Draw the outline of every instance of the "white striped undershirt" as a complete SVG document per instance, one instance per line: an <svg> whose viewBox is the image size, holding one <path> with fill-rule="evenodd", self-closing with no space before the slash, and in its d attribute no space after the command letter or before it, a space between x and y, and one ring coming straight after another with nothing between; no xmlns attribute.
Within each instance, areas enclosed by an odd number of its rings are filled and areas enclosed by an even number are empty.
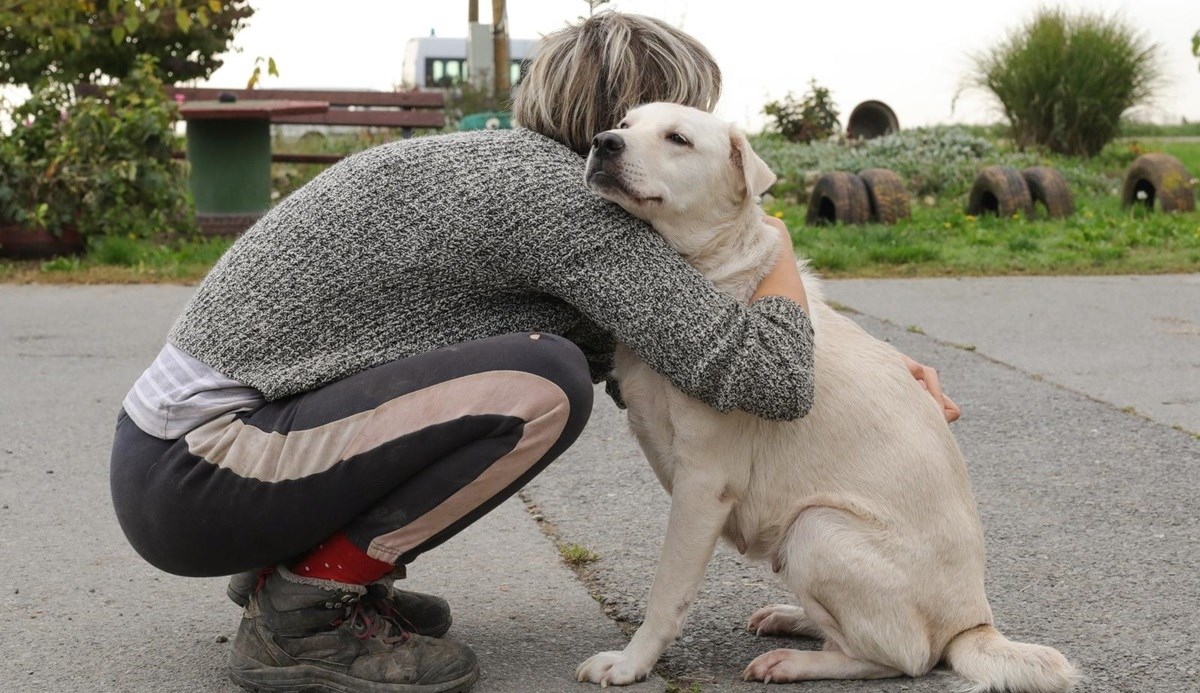
<svg viewBox="0 0 1200 693"><path fill-rule="evenodd" d="M198 426L228 412L252 410L264 405L265 400L261 392L220 373L172 344L167 343L149 368L141 375L123 401L123 407L130 418L140 429L148 434L162 439L171 440L181 437Z"/></svg>

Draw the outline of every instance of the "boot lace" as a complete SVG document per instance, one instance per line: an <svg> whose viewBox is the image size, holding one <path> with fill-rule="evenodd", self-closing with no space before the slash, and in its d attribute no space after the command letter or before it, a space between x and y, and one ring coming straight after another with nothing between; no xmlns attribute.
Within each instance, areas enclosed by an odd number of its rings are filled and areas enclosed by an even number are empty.
<svg viewBox="0 0 1200 693"><path fill-rule="evenodd" d="M415 627L399 610L395 608L394 603L388 594L384 594L380 596L374 596L371 602L374 607L380 616L388 621L397 629L405 633L417 631Z"/></svg>
<svg viewBox="0 0 1200 693"><path fill-rule="evenodd" d="M380 613L376 601L366 601L360 598L347 605L345 615L334 620L331 625L338 627L348 623L348 629L358 640L367 640L373 638L377 638L386 644L394 644L406 642L409 638L409 633L392 621L390 617ZM387 605L392 612L396 611Z"/></svg>

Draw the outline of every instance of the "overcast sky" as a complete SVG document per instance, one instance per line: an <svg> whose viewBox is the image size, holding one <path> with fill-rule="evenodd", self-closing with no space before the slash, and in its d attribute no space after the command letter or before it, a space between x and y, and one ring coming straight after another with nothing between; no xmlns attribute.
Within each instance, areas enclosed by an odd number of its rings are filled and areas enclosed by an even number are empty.
<svg viewBox="0 0 1200 693"><path fill-rule="evenodd" d="M801 94L812 77L831 89L844 117L862 99L881 99L893 107L903 127L946 122L989 122L998 119L984 95L968 92L951 108L972 52L992 44L1046 2L1027 0L972 2L961 0L869 0L818 2L683 0L614 0L609 7L659 17L693 34L711 50L723 70L726 88L717 113L755 131L763 124L762 105L791 91ZM243 87L257 56L275 57L282 76L265 81L263 86L292 87L390 88L401 81L404 48L409 38L429 35L466 36L467 1L407 2L383 0L253 0L256 14L234 41L237 49L207 83L216 86ZM1145 115L1157 122L1200 121L1200 71L1190 52L1190 37L1200 26L1200 0L1064 0L1067 7L1119 12L1161 47L1167 81L1155 107ZM534 39L588 13L584 0L508 0L510 36ZM480 0L481 20L490 22L491 2Z"/></svg>

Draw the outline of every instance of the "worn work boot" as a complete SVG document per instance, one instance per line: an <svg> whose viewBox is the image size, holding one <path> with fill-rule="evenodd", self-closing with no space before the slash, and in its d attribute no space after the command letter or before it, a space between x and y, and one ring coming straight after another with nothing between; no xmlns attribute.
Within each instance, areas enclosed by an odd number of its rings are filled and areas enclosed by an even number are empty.
<svg viewBox="0 0 1200 693"><path fill-rule="evenodd" d="M383 618L369 601L366 587L300 577L281 567L267 577L263 586L250 597L228 659L232 681L251 691L364 691L374 693L458 693L469 690L479 675L477 659L469 648L452 640L430 638L401 631L389 619Z"/></svg>
<svg viewBox="0 0 1200 693"><path fill-rule="evenodd" d="M404 566L398 566L396 571L370 586L368 597L384 617L394 621L395 625L408 632L430 637L442 637L450 628L452 621L449 604L441 597L395 589L391 583L404 577ZM232 601L242 607L247 605L250 595L255 592L259 584L261 571L248 571L231 576L226 593Z"/></svg>

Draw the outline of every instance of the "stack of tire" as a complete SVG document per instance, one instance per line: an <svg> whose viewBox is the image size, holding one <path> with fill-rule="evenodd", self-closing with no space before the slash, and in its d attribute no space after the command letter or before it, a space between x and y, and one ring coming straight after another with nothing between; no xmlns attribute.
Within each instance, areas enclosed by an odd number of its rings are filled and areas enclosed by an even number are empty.
<svg viewBox="0 0 1200 693"><path fill-rule="evenodd" d="M893 224L899 220L910 216L909 198L902 179L894 172L887 169L876 168L861 171L857 174L842 171L823 174L817 179L809 199L805 224L812 225L833 223L854 224L874 223Z"/></svg>
<svg viewBox="0 0 1200 693"><path fill-rule="evenodd" d="M1058 170L1050 167L1032 167L1019 171L1014 168L1005 166L990 166L981 169L974 182L968 198L966 213L973 216L993 214L1005 219L1021 213L1028 219L1034 219L1036 204L1042 204L1049 218L1061 218L1071 216L1075 209L1068 182Z"/></svg>

